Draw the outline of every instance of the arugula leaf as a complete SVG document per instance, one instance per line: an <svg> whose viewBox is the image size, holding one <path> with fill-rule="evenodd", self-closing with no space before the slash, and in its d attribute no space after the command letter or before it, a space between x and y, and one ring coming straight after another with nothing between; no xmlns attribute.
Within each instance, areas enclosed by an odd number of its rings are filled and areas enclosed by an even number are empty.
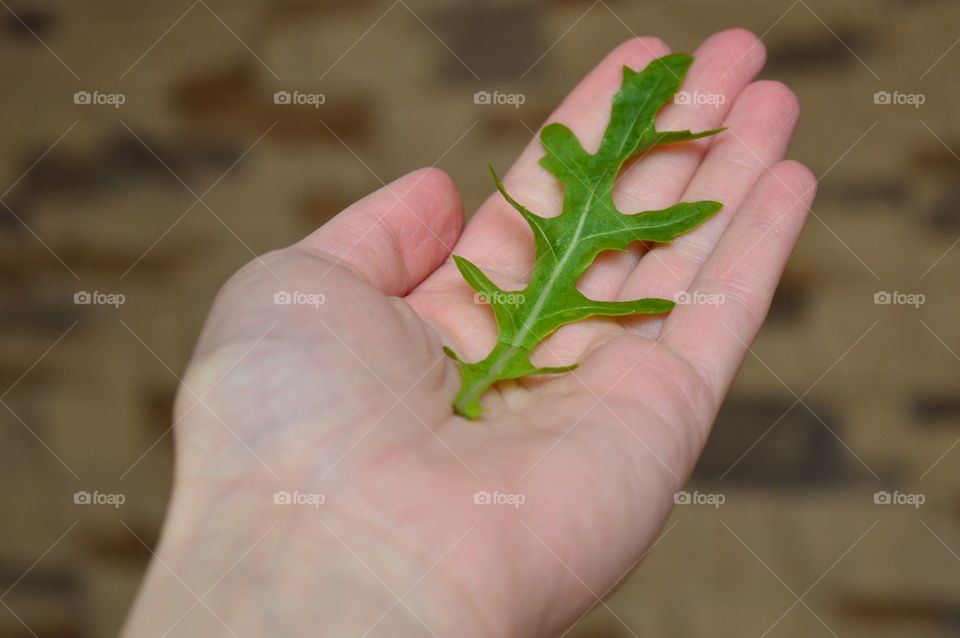
<svg viewBox="0 0 960 638"><path fill-rule="evenodd" d="M654 60L640 73L624 66L622 86L613 99L610 120L597 153L586 152L573 132L561 123L550 124L540 132L546 154L539 162L561 182L564 195L562 213L546 219L526 209L508 194L491 166L490 170L498 190L530 225L534 235L536 259L528 285L520 291L505 291L496 286L475 264L454 254L455 263L467 282L493 309L499 333L496 345L487 357L475 363L463 362L449 347L443 350L458 362L463 384L452 405L457 414L473 419L481 414L478 398L497 381L532 375L562 373L577 366L535 367L528 358L534 347L562 325L598 315L617 316L666 313L675 305L672 301L654 298L612 302L591 300L577 290L577 282L602 250L626 250L629 243L643 241L666 243L696 227L723 207L716 201L680 203L662 210L625 214L617 210L612 200L613 185L625 162L658 145L691 140L717 133L724 129L699 132L654 130L654 116L675 95L693 59L687 54L673 54Z"/></svg>

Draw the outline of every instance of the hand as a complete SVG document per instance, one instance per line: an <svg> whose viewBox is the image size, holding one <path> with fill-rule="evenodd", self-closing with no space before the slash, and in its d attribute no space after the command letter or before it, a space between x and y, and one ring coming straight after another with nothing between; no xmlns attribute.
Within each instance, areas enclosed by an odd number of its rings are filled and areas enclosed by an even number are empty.
<svg viewBox="0 0 960 638"><path fill-rule="evenodd" d="M534 258L531 233L522 218L497 194L486 201L464 230L459 198L447 175L436 169L416 170L356 203L301 242L253 261L232 278L218 296L178 396L176 416L177 464L174 493L162 543L127 628L127 636L156 635L174 623L170 636L307 636L549 636L571 624L624 576L652 544L702 448L722 399L762 321L814 194L815 178L799 163L781 161L799 115L796 99L778 82L751 82L764 63L764 48L751 33L732 29L705 40L682 88L695 99L666 107L656 120L659 130L730 128L717 136L657 149L626 170L615 194L622 211L658 210L679 201L718 199L725 207L714 219L670 245L602 256L580 284L588 296L599 299L670 298L687 289L702 303L680 304L666 317L589 320L561 328L534 354L535 365L582 364L573 373L500 384L480 401L489 410L476 422L454 416L450 406L459 384L457 366L440 351L447 344L468 361L484 357L496 339L492 313L475 298L450 259L451 250L473 261L505 289L520 289ZM637 70L670 51L656 38L636 38L617 48L578 85L550 119L570 125L589 151L599 142L625 64ZM558 213L562 195L555 180L536 163L544 151L534 138L504 180L509 193L530 209L547 216ZM274 303L277 292L300 293L290 304ZM492 504L474 503L477 492L495 494ZM292 493L292 505L273 502L279 491Z"/></svg>

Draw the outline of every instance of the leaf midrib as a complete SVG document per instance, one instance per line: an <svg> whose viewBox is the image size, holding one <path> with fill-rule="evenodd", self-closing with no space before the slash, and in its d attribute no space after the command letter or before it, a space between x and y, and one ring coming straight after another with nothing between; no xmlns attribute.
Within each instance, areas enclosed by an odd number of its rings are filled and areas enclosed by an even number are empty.
<svg viewBox="0 0 960 638"><path fill-rule="evenodd" d="M614 167L615 159L609 167L601 172L591 184L588 199L580 209L576 229L572 239L552 270L551 275L542 288L531 310L525 319L519 330L508 345L523 349L525 340L539 320L543 318L540 313L557 281L564 272L568 261L580 247L581 237L589 212L593 207L598 189L607 180L612 169L615 178L621 164ZM613 157L621 159L627 141L636 128L643 125L639 118L628 128L628 134L622 137ZM647 93L647 98L643 103L648 104L663 80L657 77L656 83ZM577 169L582 171L582 165L577 162ZM590 237L601 236L608 233L601 233ZM556 252L551 245L551 251Z"/></svg>
<svg viewBox="0 0 960 638"><path fill-rule="evenodd" d="M607 173L603 172L591 185L588 198L581 209L575 232L565 251L561 253L561 257L552 270L551 276L543 286L531 311L525 320L519 331L511 342L511 346L522 347L526 337L540 318L539 313L549 297L550 293L572 255L580 248L580 236L586 223L588 212L592 209L596 194L602 183L607 177Z"/></svg>

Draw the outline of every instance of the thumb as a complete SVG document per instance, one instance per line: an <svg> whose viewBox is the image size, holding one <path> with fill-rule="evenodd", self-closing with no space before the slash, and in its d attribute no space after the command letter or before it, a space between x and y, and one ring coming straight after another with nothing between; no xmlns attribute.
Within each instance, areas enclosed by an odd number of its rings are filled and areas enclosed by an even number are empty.
<svg viewBox="0 0 960 638"><path fill-rule="evenodd" d="M464 221L460 197L450 177L439 168L423 168L407 174L351 205L326 224L295 245L310 252L319 252L351 267L385 294L399 296L407 294L446 260L461 233Z"/></svg>

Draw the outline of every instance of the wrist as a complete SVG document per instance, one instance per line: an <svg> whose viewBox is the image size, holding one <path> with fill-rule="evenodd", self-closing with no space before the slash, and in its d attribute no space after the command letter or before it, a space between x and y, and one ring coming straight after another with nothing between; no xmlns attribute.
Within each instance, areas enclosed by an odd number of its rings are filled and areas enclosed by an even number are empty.
<svg viewBox="0 0 960 638"><path fill-rule="evenodd" d="M197 490L176 490L160 544L124 633L127 638L158 634L170 629L170 635L211 638L274 635L349 635L373 638L380 636L422 636L427 635L492 636L465 599L431 567L431 561L412 552L398 551L397 539L335 506L274 503L273 492L239 489L234 484L220 499L211 494L200 496Z"/></svg>

